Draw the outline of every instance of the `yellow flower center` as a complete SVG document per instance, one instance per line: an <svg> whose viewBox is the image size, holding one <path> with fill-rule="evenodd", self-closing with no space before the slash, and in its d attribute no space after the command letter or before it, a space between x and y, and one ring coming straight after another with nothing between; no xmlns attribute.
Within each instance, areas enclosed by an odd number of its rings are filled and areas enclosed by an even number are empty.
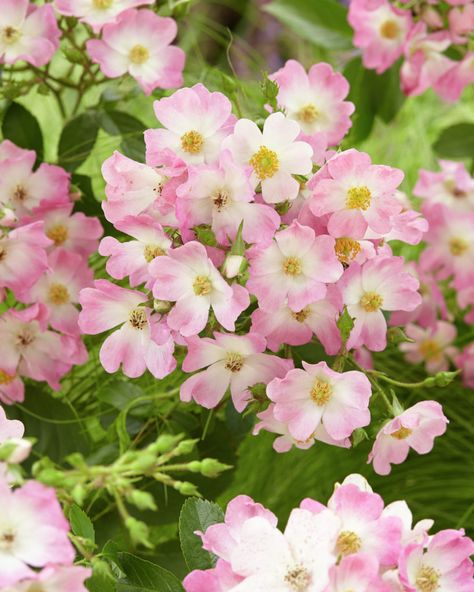
<svg viewBox="0 0 474 592"><path fill-rule="evenodd" d="M156 244L153 244L149 243L151 244L146 244L144 250L144 256L145 260L149 263L150 262L154 259L159 256L162 256L166 254L166 251L160 246Z"/></svg>
<svg viewBox="0 0 474 592"><path fill-rule="evenodd" d="M204 143L204 139L201 133L195 130L192 130L187 132L181 136L181 146L184 151L191 154L198 154L202 149Z"/></svg>
<svg viewBox="0 0 474 592"><path fill-rule="evenodd" d="M314 104L307 104L298 111L296 115L297 119L305 123L309 124L314 123L318 118L319 114Z"/></svg>
<svg viewBox="0 0 474 592"><path fill-rule="evenodd" d="M113 0L92 0L92 1L94 8L101 9L105 10L106 9L110 8L113 4Z"/></svg>
<svg viewBox="0 0 474 592"><path fill-rule="evenodd" d="M52 304L59 305L64 304L70 301L70 296L67 287L62 284L51 284L48 295L48 299Z"/></svg>
<svg viewBox="0 0 474 592"><path fill-rule="evenodd" d="M277 153L265 146L261 146L257 152L250 158L249 163L253 168L258 178L262 180L273 177L279 169L279 161Z"/></svg>
<svg viewBox="0 0 474 592"><path fill-rule="evenodd" d="M357 240L350 238L345 237L341 237L336 239L335 244L335 251L336 255L341 263L345 265L349 265L355 258L361 250L360 244Z"/></svg>
<svg viewBox="0 0 474 592"><path fill-rule="evenodd" d="M204 296L209 294L212 290L212 284L210 280L207 276L202 276L198 275L195 279L193 283L193 289L195 294L199 296Z"/></svg>
<svg viewBox="0 0 474 592"><path fill-rule="evenodd" d="M328 403L332 395L332 388L330 384L326 380L316 379L311 389L310 394L311 399L319 406L322 406Z"/></svg>
<svg viewBox="0 0 474 592"><path fill-rule="evenodd" d="M380 33L383 38L388 39L396 39L401 31L397 22L393 20L387 20L381 25L380 29Z"/></svg>
<svg viewBox="0 0 474 592"><path fill-rule="evenodd" d="M8 384L12 382L15 378L15 375L10 375L8 374L4 371L0 369L0 384Z"/></svg>
<svg viewBox="0 0 474 592"><path fill-rule="evenodd" d="M296 257L287 257L284 261L282 266L284 274L291 276L296 276L302 274L302 269L301 260Z"/></svg>
<svg viewBox="0 0 474 592"><path fill-rule="evenodd" d="M46 592L44 587L39 583L35 582L37 583L34 583L27 588L26 592Z"/></svg>
<svg viewBox="0 0 474 592"><path fill-rule="evenodd" d="M297 312L291 311L291 315L294 319L300 323L302 323L308 318L311 313L311 311L310 307L306 307L301 310Z"/></svg>
<svg viewBox="0 0 474 592"><path fill-rule="evenodd" d="M24 201L27 196L27 194L26 190L23 186L19 185L17 185L13 194L13 199L20 202Z"/></svg>
<svg viewBox="0 0 474 592"><path fill-rule="evenodd" d="M370 207L371 201L371 192L367 186L358 186L352 187L347 191L346 204L347 209L355 209L366 210Z"/></svg>
<svg viewBox="0 0 474 592"><path fill-rule="evenodd" d="M136 308L131 311L129 315L129 322L133 328L139 330L143 330L147 324L147 320L146 313L144 308Z"/></svg>
<svg viewBox="0 0 474 592"><path fill-rule="evenodd" d="M416 585L419 592L436 592L439 587L439 572L432 567L427 565L423 565L417 574L416 581Z"/></svg>
<svg viewBox="0 0 474 592"><path fill-rule="evenodd" d="M381 306L383 302L383 298L378 294L374 292L366 292L362 297L359 304L365 311L370 312L374 312L378 310Z"/></svg>
<svg viewBox="0 0 474 592"><path fill-rule="evenodd" d="M67 227L61 224L59 224L52 227L48 230L46 232L47 237L53 241L56 246L62 245L66 241L68 237L68 231Z"/></svg>
<svg viewBox="0 0 474 592"><path fill-rule="evenodd" d="M336 549L338 553L344 556L359 552L362 546L362 542L359 536L355 532L351 531L342 531L339 535L336 544Z"/></svg>
<svg viewBox="0 0 474 592"><path fill-rule="evenodd" d="M460 256L464 254L469 248L469 244L466 240L459 238L452 238L449 242L449 247L450 251L453 256Z"/></svg>
<svg viewBox="0 0 474 592"><path fill-rule="evenodd" d="M296 592L306 592L312 580L310 572L302 566L297 566L288 570L286 574L284 579L292 591Z"/></svg>
<svg viewBox="0 0 474 592"><path fill-rule="evenodd" d="M228 194L225 190L221 189L220 189L212 196L213 202L218 212L221 212L228 204L229 206L230 199Z"/></svg>
<svg viewBox="0 0 474 592"><path fill-rule="evenodd" d="M239 372L242 368L244 364L244 358L241 354L234 352L229 352L226 356L225 364L225 368L230 371L236 373L234 372Z"/></svg>
<svg viewBox="0 0 474 592"><path fill-rule="evenodd" d="M134 64L140 65L146 62L149 58L149 50L145 47L137 43L130 51L129 55L130 61Z"/></svg>
<svg viewBox="0 0 474 592"><path fill-rule="evenodd" d="M430 360L437 357L441 354L441 349L438 343L431 339L425 339L420 343L419 348L420 352L426 360Z"/></svg>
<svg viewBox="0 0 474 592"><path fill-rule="evenodd" d="M405 439L411 435L413 431L413 430L410 429L405 427L401 427L396 431L391 434L392 437L396 439L401 440Z"/></svg>
<svg viewBox="0 0 474 592"><path fill-rule="evenodd" d="M15 43L21 37L22 33L21 31L13 27L9 26L6 26L2 31L2 39L5 44L10 45Z"/></svg>

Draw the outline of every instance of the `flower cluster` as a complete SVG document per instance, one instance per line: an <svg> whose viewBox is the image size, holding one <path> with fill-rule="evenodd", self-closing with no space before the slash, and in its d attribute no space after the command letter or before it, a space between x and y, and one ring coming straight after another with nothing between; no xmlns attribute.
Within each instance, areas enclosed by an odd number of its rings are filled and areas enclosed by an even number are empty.
<svg viewBox="0 0 474 592"><path fill-rule="evenodd" d="M183 582L186 592L267 592L272 589L281 592L449 592L472 592L473 565L469 557L474 551L474 542L464 534L464 530L443 530L433 535L427 534L433 525L433 520L422 520L414 525L412 513L405 501L396 501L385 506L383 499L374 492L362 476L353 474L336 486L334 492L326 505L309 498L303 500L298 508L293 509L283 532L278 529L276 515L246 495L239 495L228 504L224 522L209 526L205 532L195 532L202 540L203 548L218 557L214 569L192 571Z"/></svg>
<svg viewBox="0 0 474 592"><path fill-rule="evenodd" d="M36 481L28 481L18 488L12 488L10 470L27 457L31 448L29 441L23 439L24 427L20 421L7 419L3 409L0 405L0 462L0 493L0 502L2 506L2 515L0 521L0 587L5 592L25 592L33 590L40 590L47 592L66 590L73 592L85 592L84 580L92 574L90 569L73 565L75 551L68 537L69 525L63 514L54 490Z"/></svg>
<svg viewBox="0 0 474 592"><path fill-rule="evenodd" d="M391 321L406 325L406 332L412 342L399 345L408 361L414 363L424 363L428 372L433 373L447 370L452 362L462 370L465 384L474 388L474 378L472 373L473 349L469 343L462 352L456 347L457 331L454 321L470 325L474 325L474 270L472 264L474 253L474 180L462 163L441 160L439 172L421 170L413 194L422 199L422 210L429 223L429 230L424 237L425 245L414 271L420 280L423 299L420 305L409 313L396 313Z"/></svg>
<svg viewBox="0 0 474 592"><path fill-rule="evenodd" d="M44 163L35 169L36 155L34 151L21 149L5 139L0 145L0 299L3 302L0 317L0 340L2 344L2 356L0 362L0 400L10 404L24 399L23 377L46 382L54 389L59 389L59 380L76 364L83 364L87 358L87 352L80 338L77 306L79 291L92 282L93 274L88 265L88 256L96 250L102 230L99 220L79 212L73 213L75 192L71 186L69 174L62 168Z"/></svg>
<svg viewBox="0 0 474 592"><path fill-rule="evenodd" d="M81 291L79 326L84 333L97 334L115 328L102 345L99 358L108 373L122 368L125 375L134 378L148 370L158 379L170 374L183 358L182 371L193 374L181 385L180 400L211 408L219 406L228 392L237 411L258 411L255 433L263 429L278 434L275 449L308 448L317 440L344 447L350 446L354 431L370 424L371 383L360 370L343 371L348 352L383 351L387 344L387 313L411 312L420 305L419 282L406 268L402 257L394 256L388 242L394 239L419 244L428 225L398 189L404 173L388 166L373 164L367 154L351 149L339 152L332 150L348 131L353 105L344 100L349 90L347 81L327 64L315 64L308 72L292 59L269 78L277 92L262 124L232 115L232 104L221 92L211 92L200 83L154 102L154 109L162 128L146 130L146 164L136 162L116 152L103 165L107 199L102 205L106 217L128 240L104 237L98 251L108 258L106 270L120 285L101 279ZM332 369L324 362L293 368L291 347L320 343L328 356L339 355ZM352 326L341 331L348 318Z"/></svg>
<svg viewBox="0 0 474 592"><path fill-rule="evenodd" d="M19 61L24 61L36 68L44 66L52 59L60 44L61 37L71 45L64 53L72 63L83 63L84 59L97 63L105 77L116 78L129 73L148 95L156 88L175 88L181 86L185 55L183 50L171 44L177 34L176 22L172 18L159 16L153 10L142 6L154 4L152 0L59 0L39 6L27 0L3 0L0 22L0 63L12 65ZM71 24L71 16L83 23L87 38L83 47L79 47L74 33L78 23ZM89 56L81 54L84 48ZM48 71L43 74L48 79Z"/></svg>
<svg viewBox="0 0 474 592"><path fill-rule="evenodd" d="M380 74L394 64L400 58L404 59L400 72L402 90L406 95L413 96L423 93L427 88L433 88L445 101L456 101L466 86L474 82L474 54L468 42L474 30L474 4L472 0L414 1L401 0L399 3L392 0L350 0L349 21L355 32L353 44L362 49L362 57L364 65Z"/></svg>

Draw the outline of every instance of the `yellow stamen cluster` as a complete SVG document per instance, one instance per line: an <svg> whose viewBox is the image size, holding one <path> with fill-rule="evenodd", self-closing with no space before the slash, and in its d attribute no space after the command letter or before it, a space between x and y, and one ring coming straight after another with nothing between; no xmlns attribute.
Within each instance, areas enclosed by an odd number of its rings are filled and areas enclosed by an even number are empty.
<svg viewBox="0 0 474 592"><path fill-rule="evenodd" d="M144 256L145 260L149 263L158 256L162 256L166 254L166 251L160 246L156 244L150 244L145 244L144 251Z"/></svg>
<svg viewBox="0 0 474 592"><path fill-rule="evenodd" d="M313 123L318 119L319 113L314 104L307 104L300 109L297 113L296 116L298 120L309 124Z"/></svg>
<svg viewBox="0 0 474 592"><path fill-rule="evenodd" d="M148 60L150 55L148 49L140 44L138 44L131 48L129 55L130 61L134 64L139 65L143 64Z"/></svg>
<svg viewBox="0 0 474 592"><path fill-rule="evenodd" d="M297 312L291 311L291 315L294 319L300 323L302 323L308 318L311 313L311 311L310 307L306 307L301 310Z"/></svg>
<svg viewBox="0 0 474 592"><path fill-rule="evenodd" d="M92 1L94 8L101 9L105 10L106 9L110 8L113 4L113 0L92 0Z"/></svg>
<svg viewBox="0 0 474 592"><path fill-rule="evenodd" d="M15 375L10 375L8 374L4 371L0 369L0 384L8 384L12 382L15 378Z"/></svg>
<svg viewBox="0 0 474 592"><path fill-rule="evenodd" d="M381 25L380 29L380 33L383 38L392 40L397 38L400 32L400 28L397 22L393 20L387 20Z"/></svg>
<svg viewBox="0 0 474 592"><path fill-rule="evenodd" d="M197 276L193 283L193 289L195 294L199 296L204 296L209 294L212 290L212 284L210 280L207 276Z"/></svg>
<svg viewBox="0 0 474 592"><path fill-rule="evenodd" d="M318 406L322 406L328 403L331 398L332 394L332 387L326 380L316 379L310 391L310 396L313 402Z"/></svg>
<svg viewBox="0 0 474 592"><path fill-rule="evenodd" d="M66 241L68 237L68 231L67 227L61 224L57 224L46 231L46 235L54 242L56 246L62 245Z"/></svg>
<svg viewBox="0 0 474 592"><path fill-rule="evenodd" d="M396 439L401 440L405 439L411 435L412 434L412 430L403 426L396 431L391 434L392 437Z"/></svg>
<svg viewBox="0 0 474 592"><path fill-rule="evenodd" d="M342 531L339 535L336 544L336 549L338 553L344 556L359 552L362 546L362 542L359 536L355 532L351 531Z"/></svg>
<svg viewBox="0 0 474 592"><path fill-rule="evenodd" d="M279 169L279 162L278 155L272 150L265 146L261 146L257 152L250 158L249 163L253 168L257 176L261 181L274 176Z"/></svg>
<svg viewBox="0 0 474 592"><path fill-rule="evenodd" d="M62 284L54 283L49 287L48 298L49 302L55 305L59 305L64 304L70 301L70 296L67 287Z"/></svg>
<svg viewBox="0 0 474 592"><path fill-rule="evenodd" d="M129 321L132 327L138 330L143 330L147 324L147 320L146 313L144 308L136 308L131 311L129 315Z"/></svg>
<svg viewBox="0 0 474 592"><path fill-rule="evenodd" d="M240 354L236 352L230 352L226 354L225 364L225 368L230 371L235 373L240 371L244 364L244 357Z"/></svg>
<svg viewBox="0 0 474 592"><path fill-rule="evenodd" d="M415 583L416 583L417 589L421 592L436 592L439 587L439 572L432 567L424 564L418 572Z"/></svg>
<svg viewBox="0 0 474 592"><path fill-rule="evenodd" d="M351 188L347 191L346 202L346 207L349 209L355 209L366 210L370 207L371 201L371 192L367 186L356 186Z"/></svg>
<svg viewBox="0 0 474 592"><path fill-rule="evenodd" d="M336 239L335 244L335 252L340 262L344 265L349 265L355 258L361 250L360 244L357 240L350 238L345 237L341 237Z"/></svg>
<svg viewBox="0 0 474 592"><path fill-rule="evenodd" d="M419 350L422 355L426 360L430 360L438 357L442 352L439 344L435 341L431 339L426 339L421 342L419 346Z"/></svg>
<svg viewBox="0 0 474 592"><path fill-rule="evenodd" d="M181 136L181 148L186 152L190 154L198 154L202 149L204 143L204 139L201 133L195 130L192 130L185 133Z"/></svg>
<svg viewBox="0 0 474 592"><path fill-rule="evenodd" d="M302 566L297 566L290 569L285 576L284 580L288 585L293 592L306 592L308 588L311 583L311 575L309 571Z"/></svg>
<svg viewBox="0 0 474 592"><path fill-rule="evenodd" d="M453 256L461 256L469 249L469 245L467 241L463 239L459 238L452 238L449 242L449 247L450 251Z"/></svg>
<svg viewBox="0 0 474 592"><path fill-rule="evenodd" d="M383 298L378 294L374 292L366 292L360 300L359 304L365 311L370 312L374 312L378 310L383 303Z"/></svg>
<svg viewBox="0 0 474 592"><path fill-rule="evenodd" d="M290 276L296 276L302 274L302 265L300 259L296 257L287 257L283 262L282 268L284 273Z"/></svg>
<svg viewBox="0 0 474 592"><path fill-rule="evenodd" d="M3 29L1 33L1 37L3 41L6 45L11 45L18 41L22 34L20 30L10 26L8 26Z"/></svg>

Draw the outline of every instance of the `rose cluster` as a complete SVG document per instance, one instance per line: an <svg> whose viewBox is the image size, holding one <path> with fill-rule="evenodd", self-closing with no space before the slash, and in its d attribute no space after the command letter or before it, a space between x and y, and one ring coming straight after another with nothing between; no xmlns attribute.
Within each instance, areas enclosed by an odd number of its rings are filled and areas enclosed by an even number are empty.
<svg viewBox="0 0 474 592"><path fill-rule="evenodd" d="M209 526L205 532L195 532L201 537L204 549L218 557L214 569L192 571L183 582L186 592L348 592L473 592L473 566L469 557L474 551L474 542L464 534L464 530L443 530L433 535L427 534L433 525L433 520L423 520L413 525L412 513L405 501L397 501L385 506L383 499L374 492L362 476L353 474L336 486L334 492L326 505L309 498L302 501L299 507L292 510L284 532L278 529L276 515L246 495L239 495L228 504L224 522Z"/></svg>
<svg viewBox="0 0 474 592"><path fill-rule="evenodd" d="M28 481L18 488L12 488L13 469L28 456L32 444L23 438L24 426L20 421L7 419L2 407L0 407L0 500L2 511L0 522L0 586L3 592L24 592L35 590L50 592L65 590L72 592L85 592L84 580L92 574L90 569L73 565L75 551L68 537L69 525L63 514L54 490L36 481Z"/></svg>
<svg viewBox="0 0 474 592"><path fill-rule="evenodd" d="M393 0L350 0L349 21L354 30L354 44L362 50L362 57L365 67L376 70L379 74L385 71L401 57L403 61L400 72L401 86L404 93L410 96L419 95L429 88L433 88L440 97L447 101L454 101L458 100L464 88L474 82L474 56L469 40L474 30L474 2L470 0L401 0L397 2Z"/></svg>
<svg viewBox="0 0 474 592"><path fill-rule="evenodd" d="M84 57L83 49L87 52L90 60L99 65L102 72L107 78L117 78L129 73L148 95L156 88L175 88L181 86L185 55L183 50L171 44L177 34L176 22L172 18L159 16L153 10L137 7L154 4L154 0L122 0L118 2L111 0L56 0L52 3L39 6L27 0L2 0L2 14L0 20L0 63L12 65L19 61L25 61L36 68L44 66L51 60L58 49L62 38L69 41L65 55L73 63L83 63ZM81 20L88 36L83 46L79 46L75 37L76 22L70 18Z"/></svg>
<svg viewBox="0 0 474 592"><path fill-rule="evenodd" d="M414 363L424 363L428 372L433 374L448 369L452 362L462 370L466 386L474 387L474 347L468 344L463 351L456 347L457 329L454 321L472 326L474 322L474 271L472 263L474 252L474 180L461 162L442 161L438 172L422 170L413 193L422 200L422 211L429 223L429 230L424 237L425 244L418 263L413 265L413 272L419 277L423 298L421 304L411 312L399 312L392 316L392 322L406 325L406 333L412 339L412 343L404 343L399 346L405 353L407 361Z"/></svg>
<svg viewBox="0 0 474 592"><path fill-rule="evenodd" d="M348 92L347 80L325 63L314 65L308 72L292 59L271 77L275 90L273 107L268 107L260 124L245 118L235 119L230 101L221 92L211 92L201 84L181 89L153 105L162 128L146 130L146 164L138 163L117 152L103 164L107 200L102 203L106 218L130 240L104 237L98 252L108 258L106 270L120 285L101 279L81 291L79 326L84 333L96 334L116 328L106 339L100 351L100 361L108 373L120 370L133 379L148 370L158 379L172 372L181 359L183 372L193 374L181 385L180 398L211 409L220 405L229 390L235 408L241 413L250 403L260 421L256 427L279 434L274 447L281 452L295 446L307 449L317 440L348 448L353 431L370 423L371 382L359 369L343 372L348 352L384 351L387 343L387 314L415 310L421 303L418 280L406 270L403 258L392 255L390 240L418 244L427 228L426 220L410 207L406 197L398 189L404 173L388 166L373 164L367 154L351 149L340 152L332 150L349 130L353 105L344 100ZM385 462L402 462L411 447L426 453L447 425L440 406L431 402L396 421L391 444L383 447ZM338 355L332 369L323 361L293 369L291 347L319 343L329 356ZM352 323L343 331L344 320ZM131 288L122 286L126 278Z"/></svg>
<svg viewBox="0 0 474 592"><path fill-rule="evenodd" d="M93 273L88 264L88 256L97 250L98 240L103 233L99 219L85 216L82 212L73 212L75 194L70 182L70 174L60 167L44 163L35 168L36 155L34 151L21 149L5 139L0 145L0 339L2 346L2 354L0 362L0 400L6 403L21 402L24 397L23 377L47 382L52 389L60 389L59 380L75 365L87 361L87 352L80 338L77 304L80 290L92 282Z"/></svg>

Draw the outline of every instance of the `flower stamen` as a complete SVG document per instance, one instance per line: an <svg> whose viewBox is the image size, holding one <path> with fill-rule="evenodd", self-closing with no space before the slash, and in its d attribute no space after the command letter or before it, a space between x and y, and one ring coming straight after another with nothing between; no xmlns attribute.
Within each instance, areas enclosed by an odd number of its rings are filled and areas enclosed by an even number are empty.
<svg viewBox="0 0 474 592"><path fill-rule="evenodd" d="M257 152L250 158L249 163L253 168L257 176L261 181L274 176L279 169L279 161L277 153L265 146L261 146Z"/></svg>
<svg viewBox="0 0 474 592"><path fill-rule="evenodd" d="M300 109L297 113L296 116L298 120L309 124L313 123L318 119L319 113L317 109L314 104L307 104Z"/></svg>
<svg viewBox="0 0 474 592"><path fill-rule="evenodd" d="M439 572L432 567L427 565L423 565L417 574L416 580L415 584L420 592L435 592L439 587Z"/></svg>
<svg viewBox="0 0 474 592"><path fill-rule="evenodd" d="M322 406L328 403L331 398L333 392L332 387L326 380L316 379L312 387L310 392L310 396L314 403L319 406Z"/></svg>
<svg viewBox="0 0 474 592"><path fill-rule="evenodd" d="M393 20L387 20L381 25L380 29L380 33L383 38L392 40L397 38L400 32L400 28L397 22Z"/></svg>
<svg viewBox="0 0 474 592"><path fill-rule="evenodd" d="M148 60L150 55L149 50L145 47L137 43L130 51L129 55L130 61L134 64L140 65L144 63Z"/></svg>
<svg viewBox="0 0 474 592"><path fill-rule="evenodd" d="M355 258L359 253L361 249L360 243L356 240L351 238L346 237L336 238L335 245L335 252L340 262L344 265L349 265Z"/></svg>
<svg viewBox="0 0 474 592"><path fill-rule="evenodd" d="M202 275L196 277L193 283L193 289L195 294L199 296L204 296L209 294L212 290L212 284L210 280L207 276L200 276Z"/></svg>
<svg viewBox="0 0 474 592"><path fill-rule="evenodd" d="M181 136L181 146L184 151L191 154L198 154L202 149L204 143L204 139L201 133L195 130L192 130L187 132Z"/></svg>
<svg viewBox="0 0 474 592"><path fill-rule="evenodd" d="M226 356L225 368L230 371L234 373L239 372L242 368L244 364L244 357L240 354L236 352L229 352Z"/></svg>
<svg viewBox="0 0 474 592"><path fill-rule="evenodd" d="M355 532L351 531L342 531L339 535L336 544L336 549L338 553L344 556L359 552L362 546L362 542L359 536Z"/></svg>
<svg viewBox="0 0 474 592"><path fill-rule="evenodd" d="M62 284L55 283L50 286L48 294L48 299L52 304L59 305L64 304L70 301L70 296L67 287Z"/></svg>
<svg viewBox="0 0 474 592"><path fill-rule="evenodd" d="M371 201L371 192L367 186L356 186L351 188L347 191L346 204L347 209L355 209L366 210L370 207Z"/></svg>
<svg viewBox="0 0 474 592"><path fill-rule="evenodd" d="M129 322L133 328L139 330L143 330L147 324L147 318L146 313L144 308L136 308L131 311L129 315Z"/></svg>
<svg viewBox="0 0 474 592"><path fill-rule="evenodd" d="M302 267L301 260L296 257L287 257L284 261L282 266L284 274L291 276L296 276L302 274Z"/></svg>
<svg viewBox="0 0 474 592"><path fill-rule="evenodd" d="M165 255L166 251L159 245L150 243L145 245L144 250L144 257L148 263L154 260L156 257Z"/></svg>
<svg viewBox="0 0 474 592"><path fill-rule="evenodd" d="M365 311L370 312L374 312L378 310L383 303L383 298L378 294L374 292L366 292L361 298L359 304Z"/></svg>
<svg viewBox="0 0 474 592"><path fill-rule="evenodd" d="M68 231L67 227L61 224L57 224L46 231L47 237L54 242L55 246L61 245L67 240L68 236Z"/></svg>

